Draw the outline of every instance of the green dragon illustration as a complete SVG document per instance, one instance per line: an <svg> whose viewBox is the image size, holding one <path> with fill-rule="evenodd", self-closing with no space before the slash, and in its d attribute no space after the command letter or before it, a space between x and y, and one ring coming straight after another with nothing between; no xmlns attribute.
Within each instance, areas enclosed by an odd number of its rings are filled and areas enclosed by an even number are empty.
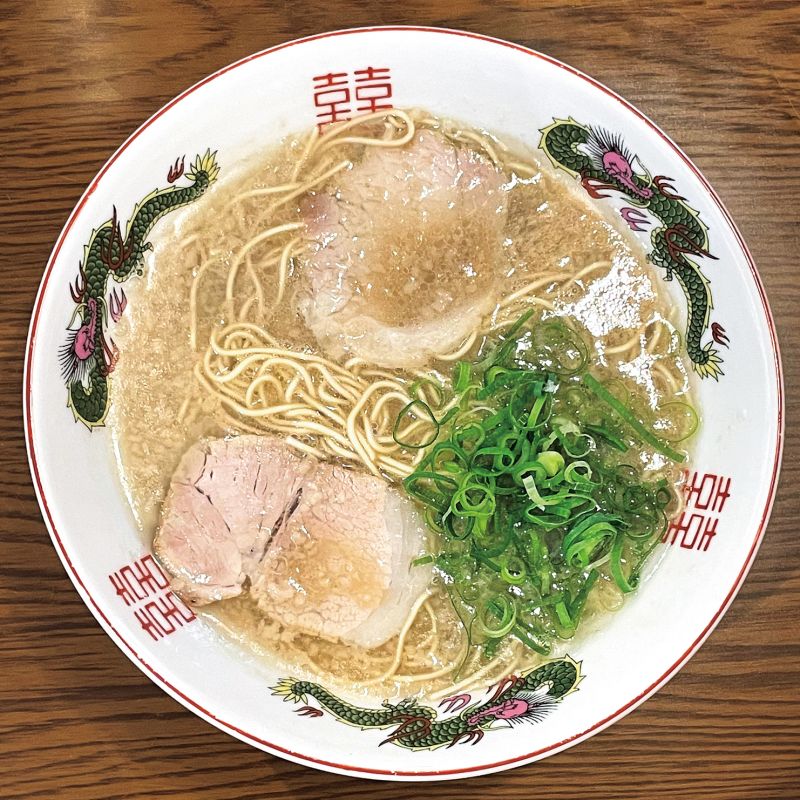
<svg viewBox="0 0 800 800"><path fill-rule="evenodd" d="M651 262L666 270L665 280L671 281L676 276L687 299L688 317L685 338L686 350L696 372L702 377L720 378L722 358L710 342L703 344L703 338L709 327L712 302L710 283L699 267L689 256L715 258L709 251L707 228L682 196L675 194L670 178L660 175L651 178L650 173L636 174L633 163L638 160L625 146L620 136L599 128L581 124L570 118L565 120L557 119L550 125L541 130L540 146L556 167L580 179L582 185L593 198L609 197L603 190L621 192L635 208L624 207L620 213L628 225L637 232L652 222L641 209L645 209L663 224L651 232L652 249L649 255ZM727 347L729 340L722 326L715 322L710 325L713 342Z"/></svg>
<svg viewBox="0 0 800 800"><path fill-rule="evenodd" d="M412 750L425 750L469 742L474 745L482 739L486 731L527 722L538 722L554 709L558 701L577 689L582 677L579 663L567 656L546 663L519 676L509 675L492 688L492 694L484 701L472 702L472 696L466 693L447 698L440 703L450 715L440 719L437 710L408 697L396 704L385 701L380 708L359 707L344 701L317 683L289 678L282 679L273 689L273 694L283 697L285 701L305 704L296 711L303 716L318 717L323 715L323 711L307 704L309 695L338 720L363 730L395 728L381 744L391 743Z"/></svg>
<svg viewBox="0 0 800 800"><path fill-rule="evenodd" d="M208 151L203 155L198 155L185 177L193 182L188 186L171 186L153 191L135 206L123 238L115 207L110 219L92 232L74 285L70 285L70 294L76 306L68 327L68 339L59 351L62 375L68 390L68 404L75 416L90 429L103 425L110 405L109 378L119 358L118 348L107 334L110 317L116 324L128 303L123 289L108 291L109 276L115 283L122 283L134 274L142 276L145 251L153 249L147 238L155 223L171 211L190 203L203 194L216 179L219 173L215 152ZM167 179L171 185L184 174L184 159L169 168Z"/></svg>

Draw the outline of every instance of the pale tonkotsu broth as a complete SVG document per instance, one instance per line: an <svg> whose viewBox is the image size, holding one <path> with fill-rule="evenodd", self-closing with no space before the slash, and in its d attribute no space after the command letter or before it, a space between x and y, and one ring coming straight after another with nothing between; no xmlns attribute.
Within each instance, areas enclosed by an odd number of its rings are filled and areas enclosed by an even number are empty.
<svg viewBox="0 0 800 800"><path fill-rule="evenodd" d="M642 405L656 408L667 398L690 397L690 379L680 356L675 311L661 280L640 249L563 179L521 147L512 148L491 135L419 112L397 111L359 120L353 125L293 136L238 168L222 163L223 179L172 225L163 222L146 273L114 335L122 354L114 374L114 394L109 419L124 487L145 540L151 543L171 476L186 449L202 437L266 432L285 438L299 451L380 476L399 486L423 453L394 444L391 429L414 380L430 375L447 385L456 360L474 360L490 337L500 334L528 308L536 315L567 317L590 345L591 369L602 377L616 376ZM399 212L380 281L358 287L359 301L387 326L404 324L426 303L437 303L444 315L449 304L493 301L476 326L452 348L410 368L377 366L336 346L323 349L301 310L308 301L307 255L312 245L301 220L302 205L337 196L337 185L372 147L401 148L432 131L475 159L501 171L504 210L499 247L488 247L492 222L467 212L459 229L431 229L423 241L413 237ZM489 658L466 646L464 630L436 580L419 597L400 635L372 650L325 640L285 627L257 611L247 593L197 610L255 651L277 659L296 672L386 698L419 694L435 699L456 689L488 684L510 671L534 665L540 657L510 637ZM590 593L586 609L590 621L620 606L623 596L606 573ZM664 475L674 488L680 481L680 468L645 446L633 454L644 474ZM483 248L455 282L448 257L424 259L426 253L455 253ZM265 413L280 405L286 412ZM354 232L352 248L361 246Z"/></svg>

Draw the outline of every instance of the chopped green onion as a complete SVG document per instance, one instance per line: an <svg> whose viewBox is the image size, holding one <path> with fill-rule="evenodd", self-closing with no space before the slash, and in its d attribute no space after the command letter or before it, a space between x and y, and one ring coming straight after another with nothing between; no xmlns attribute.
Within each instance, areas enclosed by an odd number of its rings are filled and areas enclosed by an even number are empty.
<svg viewBox="0 0 800 800"><path fill-rule="evenodd" d="M615 378L604 384L588 373L588 349L578 335L559 318L533 324L530 312L517 320L479 362L458 361L453 368L451 396L437 383L423 378L411 385L411 401L402 410L393 428L394 439L403 447L425 450L413 473L402 482L408 494L422 506L426 523L438 536L431 552L414 560L415 565L435 564L466 633L468 650L479 645L487 658L510 636L540 655L549 653L554 639L572 637L580 626L590 595L600 578L612 581L625 594L636 589L645 562L660 542L675 496L665 477L649 480L637 461L619 463L634 442L679 462L685 458L636 417L625 383ZM673 437L695 428L696 412L677 403L661 406L662 425L679 418L687 421Z"/></svg>
<svg viewBox="0 0 800 800"><path fill-rule="evenodd" d="M573 618L578 619L582 612L589 594L591 590L601 575L596 569L592 569L589 573L570 604L570 611Z"/></svg>
<svg viewBox="0 0 800 800"><path fill-rule="evenodd" d="M508 634L514 626L517 614L515 606L507 595L498 595L494 600L489 602L481 611L478 618L479 626L488 638L501 638ZM500 620L492 627L487 611Z"/></svg>
<svg viewBox="0 0 800 800"><path fill-rule="evenodd" d="M453 390L458 394L464 392L468 386L470 381L472 366L467 362L458 362L455 367L453 381Z"/></svg>
<svg viewBox="0 0 800 800"><path fill-rule="evenodd" d="M611 549L611 555L609 563L611 574L619 589L624 593L629 593L634 590L638 581L638 577L633 577L632 582L624 575L621 562L624 537L619 535L615 541Z"/></svg>
<svg viewBox="0 0 800 800"><path fill-rule="evenodd" d="M567 629L574 630L575 625L567 609L566 603L562 600L555 604L555 611L562 626Z"/></svg>
<svg viewBox="0 0 800 800"><path fill-rule="evenodd" d="M434 443L439 436L440 425L433 412L426 402L416 399L410 402L402 409L395 422L392 435L395 442L402 447L409 449L422 449ZM433 430L427 439L420 442L416 442L402 441L399 437L399 429L406 416L412 417L407 427L418 421L420 414L432 424ZM412 411L419 415L416 420L412 415Z"/></svg>
<svg viewBox="0 0 800 800"><path fill-rule="evenodd" d="M547 475L551 477L555 476L560 470L564 469L565 459L558 451L547 450L540 453L537 458L537 462L543 466Z"/></svg>
<svg viewBox="0 0 800 800"><path fill-rule="evenodd" d="M542 496L538 491L534 477L529 475L523 479L523 484L528 498L533 502L535 506L544 510L546 506L558 506L567 497L567 493L558 493L555 495Z"/></svg>
<svg viewBox="0 0 800 800"><path fill-rule="evenodd" d="M429 387L433 389L437 397L434 404L438 408L444 404L445 394L444 389L440 383L430 378L421 377L414 381L409 387L408 393L411 397L419 400L420 390L425 387Z"/></svg>
<svg viewBox="0 0 800 800"><path fill-rule="evenodd" d="M567 563L584 570L589 564L603 553L607 545L618 538L618 527L614 523L619 523L617 519L601 513L596 513L582 519L565 535L562 545L563 554Z"/></svg>
<svg viewBox="0 0 800 800"><path fill-rule="evenodd" d="M564 480L568 483L579 485L582 484L596 486L601 484L592 481L592 469L588 462L581 460L575 460L564 468Z"/></svg>
<svg viewBox="0 0 800 800"><path fill-rule="evenodd" d="M637 419L635 415L612 394L592 375L587 373L583 377L584 384L615 411L618 416L630 426L641 440L663 455L677 462L685 461L685 455L675 450L650 431Z"/></svg>
<svg viewBox="0 0 800 800"><path fill-rule="evenodd" d="M695 434L699 426L699 417L695 409L687 403L680 401L673 401L660 406L657 410L659 414L664 414L670 408L668 416L672 416L676 409L681 411L688 419L685 429L671 435L662 431L660 433L662 438L672 443L677 443L686 440Z"/></svg>
<svg viewBox="0 0 800 800"><path fill-rule="evenodd" d="M585 424L584 427L586 431L600 437L606 441L617 450L621 452L627 452L628 446L623 440L606 427L602 425Z"/></svg>

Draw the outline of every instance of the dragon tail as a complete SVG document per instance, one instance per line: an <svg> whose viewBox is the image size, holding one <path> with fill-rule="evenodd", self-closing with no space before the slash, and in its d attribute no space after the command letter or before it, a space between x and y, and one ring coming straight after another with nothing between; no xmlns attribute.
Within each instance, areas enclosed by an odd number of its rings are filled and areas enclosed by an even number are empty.
<svg viewBox="0 0 800 800"><path fill-rule="evenodd" d="M219 175L220 169L216 159L217 151L212 152L209 147L203 155L198 154L195 159L186 175L189 180L195 181L201 173L205 173L208 179L209 184L214 183Z"/></svg>
<svg viewBox="0 0 800 800"><path fill-rule="evenodd" d="M702 361L692 359L692 365L695 372L702 378L710 377L716 380L724 374L721 368L723 360L719 355L718 350L709 343L702 348L703 357Z"/></svg>
<svg viewBox="0 0 800 800"><path fill-rule="evenodd" d="M282 697L285 702L304 703L308 702L306 694L302 690L303 681L293 678L288 677L280 679L278 683L272 687L272 695Z"/></svg>

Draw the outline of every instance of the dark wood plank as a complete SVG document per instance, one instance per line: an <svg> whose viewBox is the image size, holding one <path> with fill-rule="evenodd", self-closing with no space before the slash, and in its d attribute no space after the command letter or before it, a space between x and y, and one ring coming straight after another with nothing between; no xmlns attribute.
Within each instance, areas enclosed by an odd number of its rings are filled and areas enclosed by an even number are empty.
<svg viewBox="0 0 800 800"><path fill-rule="evenodd" d="M78 0L5 0L0 7L0 411L0 759L0 795L4 798L185 798L408 797L606 798L691 800L797 798L800 794L800 652L800 561L797 555L798 486L800 482L800 420L795 399L800 391L797 254L800 248L797 205L800 192L800 10L795 0L594 2L478 0L388 3L346 0L325 4L153 0L132 4ZM738 222L758 262L778 321L789 401L786 449L781 487L765 543L741 595L709 642L672 682L639 710L589 742L544 762L496 776L415 788L324 775L262 754L206 725L158 690L106 638L74 592L49 542L31 489L21 429L21 357L33 298L51 246L83 188L122 139L164 102L211 71L246 54L294 37L343 26L378 23L433 24L479 31L531 45L593 74L652 115L691 155L715 186Z"/></svg>

